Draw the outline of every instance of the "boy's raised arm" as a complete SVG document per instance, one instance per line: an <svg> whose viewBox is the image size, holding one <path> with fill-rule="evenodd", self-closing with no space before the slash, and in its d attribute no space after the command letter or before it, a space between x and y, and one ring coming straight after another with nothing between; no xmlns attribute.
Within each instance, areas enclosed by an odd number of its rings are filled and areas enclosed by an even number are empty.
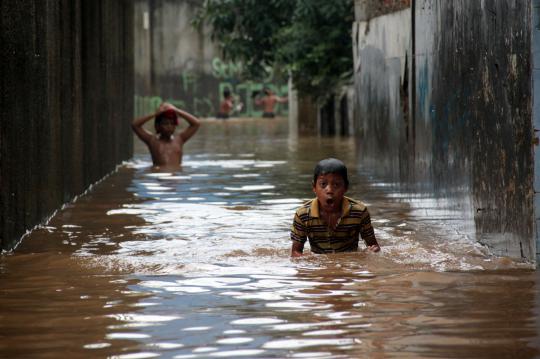
<svg viewBox="0 0 540 359"><path fill-rule="evenodd" d="M286 103L288 102L288 98L286 97L282 97L276 96L276 99L278 103Z"/></svg>
<svg viewBox="0 0 540 359"><path fill-rule="evenodd" d="M131 125L133 130L136 134L143 142L148 143L152 139L153 135L152 133L146 130L142 127L145 123L149 121L161 113L163 111L158 111L158 112L137 118L133 120L132 125Z"/></svg>
<svg viewBox="0 0 540 359"><path fill-rule="evenodd" d="M180 133L180 138L185 142L188 140L196 133L200 126L200 121L196 117L189 113L185 111L179 109L172 105L169 106L176 111L179 116L183 118L189 123L189 127L184 130Z"/></svg>

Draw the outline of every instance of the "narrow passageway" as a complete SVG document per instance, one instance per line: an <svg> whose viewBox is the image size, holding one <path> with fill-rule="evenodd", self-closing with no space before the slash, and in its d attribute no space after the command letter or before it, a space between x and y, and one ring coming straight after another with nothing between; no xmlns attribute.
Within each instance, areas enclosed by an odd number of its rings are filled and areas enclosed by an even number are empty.
<svg viewBox="0 0 540 359"><path fill-rule="evenodd" d="M437 210L437 201L418 195L416 201L404 201L395 189L365 173L358 160L354 139L309 137L296 139L288 134L287 120L238 119L226 122L205 121L198 134L186 145L182 170L175 173L152 171L150 158L145 148L137 142L135 157L72 204L59 211L46 226L29 234L14 253L1 257L0 332L10 346L0 346L1 357L37 357L69 354L73 357L202 358L216 357L277 358L289 357L356 358L367 355L460 358L474 352L477 357L493 358L503 353L520 353L515 357L532 358L539 355L536 312L540 309L536 296L539 283L527 265L504 258L491 257L487 250L473 241L444 227L445 208ZM291 261L289 233L295 208L311 197L312 170L316 160L331 156L342 159L349 167L351 186L348 194L367 203L382 251L377 254L365 252L311 256Z"/></svg>
<svg viewBox="0 0 540 359"><path fill-rule="evenodd" d="M540 358L540 229L540 141L537 133L540 126L540 85L540 1L366 0L251 1L241 0L65 0L44 2L21 0L2 3L1 37L4 53L1 62L0 182L0 358L108 358L113 359L202 358ZM341 160L325 160L312 188L315 164L332 156Z"/></svg>

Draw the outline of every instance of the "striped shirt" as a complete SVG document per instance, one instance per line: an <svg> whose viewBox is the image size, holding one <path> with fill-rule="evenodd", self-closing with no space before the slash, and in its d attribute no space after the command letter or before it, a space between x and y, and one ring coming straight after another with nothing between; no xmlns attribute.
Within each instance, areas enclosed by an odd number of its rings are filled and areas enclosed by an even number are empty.
<svg viewBox="0 0 540 359"><path fill-rule="evenodd" d="M291 240L304 244L308 238L313 253L329 253L355 251L358 250L359 234L367 245L372 245L377 244L370 218L369 212L364 204L344 196L342 204L342 214L335 229L330 229L319 215L319 206L316 198L307 202L299 208L296 212L291 230Z"/></svg>

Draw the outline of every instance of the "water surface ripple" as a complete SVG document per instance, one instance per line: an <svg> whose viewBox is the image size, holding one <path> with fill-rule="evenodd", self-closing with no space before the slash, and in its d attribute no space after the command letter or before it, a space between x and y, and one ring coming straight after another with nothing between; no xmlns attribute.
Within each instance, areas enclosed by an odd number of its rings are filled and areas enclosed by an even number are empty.
<svg viewBox="0 0 540 359"><path fill-rule="evenodd" d="M135 157L85 195L59 212L48 224L30 233L14 253L0 256L0 357L69 358L344 358L496 358L539 358L538 313L538 278L528 265L496 257L470 239L468 228L451 206L429 196L402 193L386 182L369 177L359 165L353 139L289 138L285 120L271 121L245 120L207 123L187 146L183 169L174 173L153 171L146 151L138 145ZM295 208L311 196L311 172L316 160L331 156L341 158L350 166L351 180L350 196L367 202L382 250L378 255L365 252L290 258L289 228Z"/></svg>

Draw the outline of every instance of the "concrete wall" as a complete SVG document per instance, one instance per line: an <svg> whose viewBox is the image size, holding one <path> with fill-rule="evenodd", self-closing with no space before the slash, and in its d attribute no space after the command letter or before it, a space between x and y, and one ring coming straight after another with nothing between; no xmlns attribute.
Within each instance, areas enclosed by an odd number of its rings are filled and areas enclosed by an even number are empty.
<svg viewBox="0 0 540 359"><path fill-rule="evenodd" d="M0 38L4 55L0 59L0 107L2 111L0 123L0 240L2 249L10 249L27 230L42 222L58 208L115 168L116 164L132 155L132 136L129 124L133 116L133 8L130 1L97 1L65 0L45 2L23 0L0 2Z"/></svg>
<svg viewBox="0 0 540 359"><path fill-rule="evenodd" d="M377 17L368 22L358 22L353 32L357 42L353 48L355 52L355 62L356 112L357 119L355 127L356 134L360 138L359 145L362 152L369 156L364 157L365 164L381 172L386 176L391 175L396 182L401 174L402 178L407 170L407 150L409 138L408 96L409 50L411 42L410 22L411 16L411 10L407 9L384 16Z"/></svg>
<svg viewBox="0 0 540 359"><path fill-rule="evenodd" d="M417 191L425 191L457 208L460 221L470 222L471 233L464 233L489 246L497 254L535 260L536 245L534 232L533 183L534 170L533 153L531 46L531 4L527 1L509 0L477 1L453 0L415 0L409 9L356 23L355 85L358 96L357 124L360 146L368 166L382 176L390 177L398 183L407 184Z"/></svg>
<svg viewBox="0 0 540 359"><path fill-rule="evenodd" d="M533 118L532 122L534 128L535 136L533 140L535 144L534 149L534 208L535 212L534 223L536 242L537 262L540 258L540 150L538 134L538 130L540 130L540 0L532 0L532 23L531 30L532 52L532 67L533 89L533 110L532 108Z"/></svg>
<svg viewBox="0 0 540 359"><path fill-rule="evenodd" d="M253 81L241 77L241 63L223 60L217 46L210 40L210 32L208 28L197 30L191 24L202 1L198 0L136 0L135 5L135 89L136 112L140 114L153 111L163 99L202 117L216 116L223 91L226 87L239 96L244 108L236 115L252 117L262 115L261 109L253 104L252 92L262 90L263 86L269 86L276 94L287 97L288 93L287 79L278 79L272 75L263 81ZM288 111L285 103L276 107L276 113L286 116Z"/></svg>
<svg viewBox="0 0 540 359"><path fill-rule="evenodd" d="M329 97L323 104L317 103L312 111L316 111L317 115L316 129L314 133L304 132L307 134L316 134L324 136L349 136L354 134L354 128L353 115L355 95L354 86L344 86L341 88L336 90L335 94Z"/></svg>

